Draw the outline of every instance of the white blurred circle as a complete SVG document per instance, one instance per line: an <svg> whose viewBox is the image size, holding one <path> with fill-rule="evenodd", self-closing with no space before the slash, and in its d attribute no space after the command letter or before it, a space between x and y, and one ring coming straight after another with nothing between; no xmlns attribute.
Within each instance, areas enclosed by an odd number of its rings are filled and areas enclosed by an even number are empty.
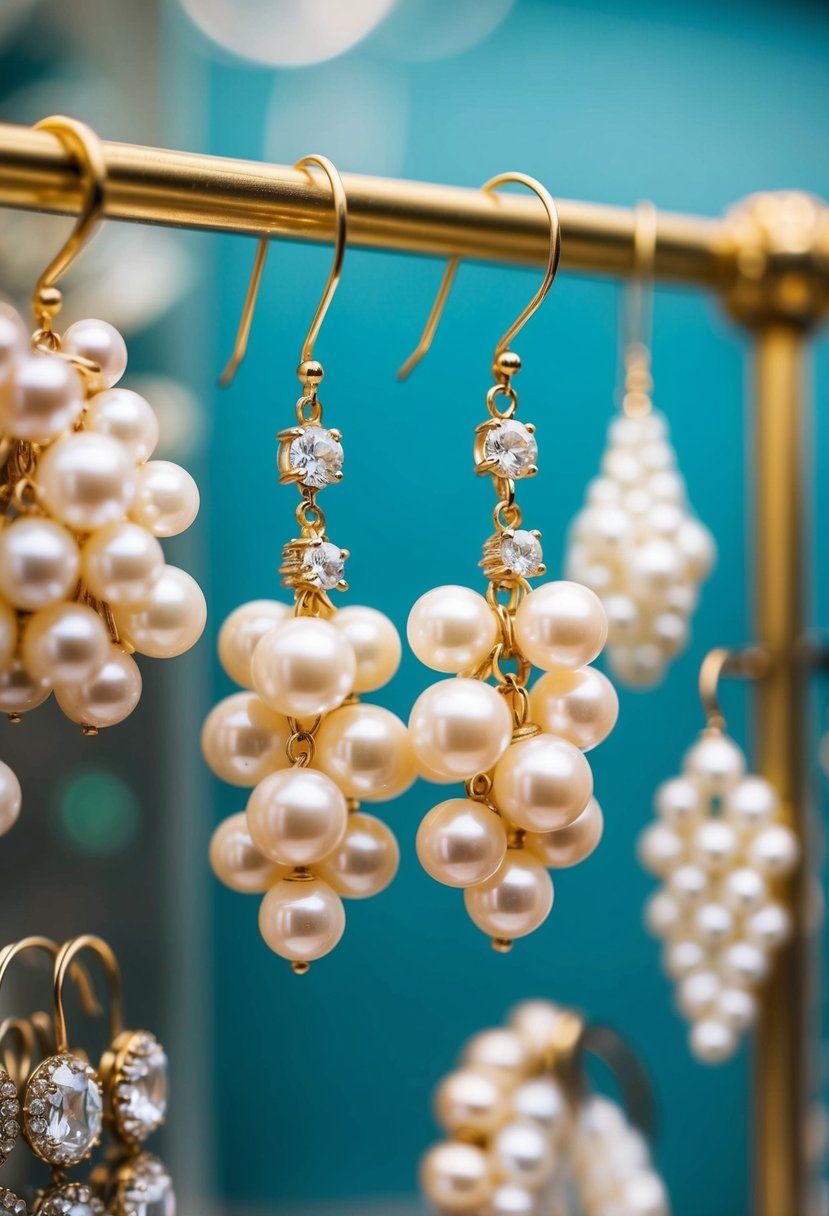
<svg viewBox="0 0 829 1216"><path fill-rule="evenodd" d="M515 5L514 0L412 0L398 0L393 12L372 40L372 49L395 58L410 61L431 61L456 56L485 40L501 25Z"/></svg>

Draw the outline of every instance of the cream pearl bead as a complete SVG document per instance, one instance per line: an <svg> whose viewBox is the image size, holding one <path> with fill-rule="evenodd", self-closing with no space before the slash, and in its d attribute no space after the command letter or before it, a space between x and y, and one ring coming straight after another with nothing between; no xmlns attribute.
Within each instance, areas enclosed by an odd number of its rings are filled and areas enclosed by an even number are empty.
<svg viewBox="0 0 829 1216"><path fill-rule="evenodd" d="M144 528L134 523L124 521L111 524L92 535L84 545L81 555L81 572L84 583L94 597L113 606L132 605L142 602L150 595L165 566L164 553L158 540Z"/></svg>
<svg viewBox="0 0 829 1216"><path fill-rule="evenodd" d="M719 1018L712 1017L700 1019L692 1027L690 1033L690 1044L692 1053L701 1063L716 1064L724 1062L733 1055L737 1047L737 1037L734 1029L725 1021Z"/></svg>
<svg viewBox="0 0 829 1216"><path fill-rule="evenodd" d="M523 1082L511 1095L510 1102L512 1113L516 1118L530 1120L543 1129L549 1141L554 1144L563 1136L569 1125L569 1110L567 1100L560 1084L551 1077L540 1076Z"/></svg>
<svg viewBox="0 0 829 1216"><path fill-rule="evenodd" d="M492 686L477 680L458 677L434 684L420 695L413 706L409 721L410 735L416 758L424 774L431 780L448 782L468 779L493 767L506 750L512 735L512 717L505 699Z"/></svg>
<svg viewBox="0 0 829 1216"><path fill-rule="evenodd" d="M660 938L668 938L683 928L685 913L684 907L676 897L666 890L660 889L652 894L645 905L644 914L644 922L649 932L654 936Z"/></svg>
<svg viewBox="0 0 829 1216"><path fill-rule="evenodd" d="M229 677L244 688L252 688L251 661L252 653L259 641L275 626L293 615L292 608L287 604L272 600L263 599L245 603L230 613L221 626L218 639L218 652L221 665Z"/></svg>
<svg viewBox="0 0 829 1216"><path fill-rule="evenodd" d="M703 812L702 803L697 785L687 777L679 776L662 783L657 790L654 801L657 814L669 825L681 831L697 823Z"/></svg>
<svg viewBox="0 0 829 1216"><path fill-rule="evenodd" d="M489 1135L503 1122L507 1107L503 1082L493 1072L472 1068L461 1068L451 1073L443 1079L436 1093L434 1103L436 1119L446 1132L476 1136Z"/></svg>
<svg viewBox="0 0 829 1216"><path fill-rule="evenodd" d="M519 1033L540 1066L548 1058L562 1015L561 1009L551 1002L544 1000L529 1000L521 1003L512 1010L509 1020L511 1027Z"/></svg>
<svg viewBox="0 0 829 1216"><path fill-rule="evenodd" d="M651 1170L642 1170L624 1182L622 1189L622 1210L626 1216L669 1216L669 1206L667 1193L661 1179Z"/></svg>
<svg viewBox="0 0 829 1216"><path fill-rule="evenodd" d="M127 364L127 351L126 344L121 334L108 322L92 318L76 321L62 334L61 345L65 354L78 356L90 361L100 369L100 378L106 388L111 388L123 377Z"/></svg>
<svg viewBox="0 0 829 1216"><path fill-rule="evenodd" d="M455 584L434 588L419 598L411 609L407 625L407 638L412 651L420 661L433 670L453 674L478 667L494 647L498 631L497 618L484 597L472 589Z"/></svg>
<svg viewBox="0 0 829 1216"><path fill-rule="evenodd" d="M777 792L771 784L761 777L751 774L745 776L740 782L726 793L723 805L724 815L738 831L754 832L773 822L779 812L780 802Z"/></svg>
<svg viewBox="0 0 829 1216"><path fill-rule="evenodd" d="M466 887L485 881L498 870L506 855L507 839L503 821L484 804L463 798L456 798L440 803L425 816L419 827L416 840L416 851L421 864L428 874L437 881L452 887Z"/></svg>
<svg viewBox="0 0 829 1216"><path fill-rule="evenodd" d="M735 920L732 911L722 903L711 901L701 904L695 911L692 918L693 929L700 941L705 945L712 948L721 946L733 937L735 930Z"/></svg>
<svg viewBox="0 0 829 1216"><path fill-rule="evenodd" d="M364 801L384 801L398 796L412 785L417 775L414 754L405 724L391 712L379 706L367 704L345 705L324 717L316 737L315 764L338 784L346 797Z"/></svg>
<svg viewBox="0 0 829 1216"><path fill-rule="evenodd" d="M0 671L0 713L9 714L21 714L37 707L48 698L52 690L52 685L48 678L37 678L26 669L20 658L14 658L11 663Z"/></svg>
<svg viewBox="0 0 829 1216"><path fill-rule="evenodd" d="M510 941L533 932L545 921L552 907L554 896L552 880L546 870L535 856L521 849L508 849L505 859L498 871L488 880L464 891L465 906L471 919L482 931L495 939Z"/></svg>
<svg viewBox="0 0 829 1216"><path fill-rule="evenodd" d="M196 482L186 470L174 462L163 460L154 460L141 465L136 471L135 484L135 494L129 511L130 517L158 537L172 537L180 534L190 527L198 514L200 503L200 495Z"/></svg>
<svg viewBox="0 0 829 1216"><path fill-rule="evenodd" d="M118 627L122 635L138 653L155 658L168 658L178 656L191 648L200 638L205 626L207 611L204 595L195 580L184 571L166 564L147 597L141 604L115 609L115 616Z"/></svg>
<svg viewBox="0 0 829 1216"><path fill-rule="evenodd" d="M337 611L332 620L333 625L340 631L353 650L356 658L356 668L353 689L356 693L375 691L389 682L395 674L400 664L402 648L398 632L391 620L377 610L370 607L353 605Z"/></svg>
<svg viewBox="0 0 829 1216"><path fill-rule="evenodd" d="M28 336L20 316L12 306L0 300L0 382L9 373L12 367L20 357L27 353L28 347Z"/></svg>
<svg viewBox="0 0 829 1216"><path fill-rule="evenodd" d="M672 542L659 538L652 538L634 548L630 561L630 578L632 583L638 590L642 598L660 602L667 587L681 579L683 574L683 561Z"/></svg>
<svg viewBox="0 0 829 1216"><path fill-rule="evenodd" d="M726 988L721 991L716 1003L715 1016L739 1032L748 1029L756 1022L758 1011L757 1000L752 994L741 988Z"/></svg>
<svg viewBox="0 0 829 1216"><path fill-rule="evenodd" d="M49 447L39 463L38 482L43 500L50 513L75 531L92 532L122 518L131 504L135 489L135 468L130 456L122 446L108 436L86 432L68 434Z"/></svg>
<svg viewBox="0 0 829 1216"><path fill-rule="evenodd" d="M76 584L80 566L80 554L71 533L54 521L34 516L24 516L17 519L0 531L0 589L5 599L19 609L33 611L65 599L71 594Z"/></svg>
<svg viewBox="0 0 829 1216"><path fill-rule="evenodd" d="M319 862L339 846L346 832L348 813L345 798L336 785L323 773L307 768L292 767L269 774L254 788L247 805L248 828L254 845L265 857L287 866L308 866Z"/></svg>
<svg viewBox="0 0 829 1216"><path fill-rule="evenodd" d="M147 400L134 391L123 388L112 388L94 395L87 406L84 426L86 430L107 435L128 449L133 459L139 464L147 461L155 449L159 439L159 422L154 410Z"/></svg>
<svg viewBox="0 0 829 1216"><path fill-rule="evenodd" d="M373 897L387 888L396 876L399 864L399 847L394 835L387 825L373 816L359 812L349 814L345 837L336 849L314 867L316 871L341 897L356 899Z"/></svg>
<svg viewBox="0 0 829 1216"><path fill-rule="evenodd" d="M494 1172L501 1180L538 1190L548 1181L554 1166L552 1146L543 1128L533 1121L525 1119L516 1119L502 1127L495 1135L490 1144L490 1153Z"/></svg>
<svg viewBox="0 0 829 1216"><path fill-rule="evenodd" d="M5 668L11 661L16 650L18 637L18 620L17 615L9 605L0 598L0 669Z"/></svg>
<svg viewBox="0 0 829 1216"><path fill-rule="evenodd" d="M39 610L26 623L22 641L22 654L25 666L35 677L48 679L53 684L73 683L87 679L100 669L107 659L111 640L106 624L93 609L83 603L63 602Z"/></svg>
<svg viewBox="0 0 829 1216"><path fill-rule="evenodd" d="M723 795L743 777L745 770L745 757L737 745L728 737L719 733L705 734L686 754L683 763L684 772L698 783L702 794L707 797Z"/></svg>
<svg viewBox="0 0 829 1216"><path fill-rule="evenodd" d="M611 732L618 718L619 703L615 688L602 673L591 667L575 670L559 669L546 673L536 682L530 694L532 720L546 732L561 737L585 752L600 744Z"/></svg>
<svg viewBox="0 0 829 1216"><path fill-rule="evenodd" d="M722 819L711 819L700 824L694 831L691 841L691 858L708 872L714 874L721 874L731 867L738 851L739 841L734 829Z"/></svg>
<svg viewBox="0 0 829 1216"><path fill-rule="evenodd" d="M307 718L323 714L341 704L352 690L356 667L356 658L350 645L329 621L310 617L294 617L276 626L259 641L252 654L251 673L254 686L263 700L281 713L298 718Z"/></svg>
<svg viewBox="0 0 829 1216"><path fill-rule="evenodd" d="M706 950L699 941L690 939L671 942L666 947L663 958L664 966L667 973L671 978L678 980L692 973L705 968L708 958Z"/></svg>
<svg viewBox="0 0 829 1216"><path fill-rule="evenodd" d="M572 823L555 831L541 834L527 833L524 840L524 847L539 857L547 868L567 868L583 862L595 851L603 835L603 817L599 803L592 797L585 808Z"/></svg>
<svg viewBox="0 0 829 1216"><path fill-rule="evenodd" d="M686 851L686 845L682 836L670 826L660 821L656 821L646 827L639 837L637 843L637 852L640 863L649 873L664 877L683 862Z"/></svg>
<svg viewBox="0 0 829 1216"><path fill-rule="evenodd" d="M538 1198L535 1193L525 1188L510 1183L506 1183L496 1188L488 1205L485 1210L484 1216L538 1216Z"/></svg>
<svg viewBox="0 0 829 1216"><path fill-rule="evenodd" d="M628 645L641 640L642 622L642 615L638 606L628 595L615 593L606 597L603 601L608 621L608 641L611 646Z"/></svg>
<svg viewBox="0 0 829 1216"><path fill-rule="evenodd" d="M475 1145L457 1141L445 1141L434 1146L425 1154L420 1167L420 1186L427 1199L442 1213L480 1213L493 1195L493 1182L489 1158L483 1150Z"/></svg>
<svg viewBox="0 0 829 1216"><path fill-rule="evenodd" d="M265 892L284 876L285 870L262 856L255 848L249 834L245 812L239 812L224 820L213 833L209 849L209 860L215 876L226 886L239 893L254 894Z"/></svg>
<svg viewBox="0 0 829 1216"><path fill-rule="evenodd" d="M20 813L22 801L22 793L19 781L16 775L8 765L0 761L0 836L5 835L16 823ZM4 320L0 314L0 323Z"/></svg>
<svg viewBox="0 0 829 1216"><path fill-rule="evenodd" d="M700 866L690 863L684 863L669 872L667 876L667 888L683 906L693 906L701 902L710 889L710 877Z"/></svg>
<svg viewBox="0 0 829 1216"><path fill-rule="evenodd" d="M82 726L103 728L115 725L124 720L133 712L141 697L142 679L138 666L132 657L113 644L103 666L84 681L58 686L55 691L56 700L65 715Z"/></svg>
<svg viewBox="0 0 829 1216"><path fill-rule="evenodd" d="M778 949L790 939L793 926L791 914L785 906L779 903L771 903L753 912L747 919L745 925L746 939L768 951Z"/></svg>
<svg viewBox="0 0 829 1216"><path fill-rule="evenodd" d="M270 774L289 765L286 749L291 732L287 719L274 711L249 692L240 692L224 699L213 708L204 723L201 736L202 749L206 762L215 775L232 785L253 787Z"/></svg>
<svg viewBox="0 0 829 1216"><path fill-rule="evenodd" d="M726 984L738 987L756 987L766 979L769 971L769 960L766 952L754 943L746 940L740 940L731 944L723 951L720 962L722 974Z"/></svg>
<svg viewBox="0 0 829 1216"><path fill-rule="evenodd" d="M467 1042L463 1055L463 1064L470 1066L494 1071L511 1087L530 1070L532 1062L532 1054L528 1045L520 1033L512 1028L501 1027L478 1032Z"/></svg>
<svg viewBox="0 0 829 1216"><path fill-rule="evenodd" d="M716 561L716 545L710 531L696 519L692 517L686 517L676 532L675 542L689 574L696 582L702 582L708 577Z"/></svg>
<svg viewBox="0 0 829 1216"><path fill-rule="evenodd" d="M34 353L19 360L16 364L8 393L0 395L0 429L15 438L39 444L48 444L75 425L82 412L85 398L83 383L76 369L64 359L57 355Z"/></svg>
<svg viewBox="0 0 829 1216"><path fill-rule="evenodd" d="M781 878L790 874L797 866L800 856L800 848L798 840L793 831L783 824L766 826L749 843L747 851L747 861L768 878Z"/></svg>
<svg viewBox="0 0 829 1216"><path fill-rule="evenodd" d="M721 900L736 913L741 915L755 910L767 902L769 888L765 876L755 869L747 866L742 866L731 870L723 876L720 889Z"/></svg>
<svg viewBox="0 0 829 1216"><path fill-rule="evenodd" d="M653 643L644 642L636 645L615 646L610 648L608 655L610 666L614 674L624 683L630 686L640 688L650 688L656 686L665 676L665 658L659 646Z"/></svg>
<svg viewBox="0 0 829 1216"><path fill-rule="evenodd" d="M495 767L492 789L494 803L510 822L529 832L553 832L570 824L582 813L592 795L593 783L590 765L580 751L570 743L546 733L513 742Z"/></svg>
<svg viewBox="0 0 829 1216"><path fill-rule="evenodd" d="M709 1014L714 1007L722 989L722 980L715 970L700 970L691 973L679 981L676 992L676 998L679 1009L688 1019L695 1020Z"/></svg>
<svg viewBox="0 0 829 1216"><path fill-rule="evenodd" d="M272 951L291 962L310 963L330 953L341 939L345 926L345 912L341 899L325 881L315 877L298 881L290 878L281 878L265 895L259 909L259 926L262 937Z"/></svg>
<svg viewBox="0 0 829 1216"><path fill-rule="evenodd" d="M593 592L577 583L560 581L549 583L534 590L521 600L514 619L515 638L521 651L530 662L546 671L559 666L577 668L589 664L600 653L607 639L607 617L601 602Z"/></svg>

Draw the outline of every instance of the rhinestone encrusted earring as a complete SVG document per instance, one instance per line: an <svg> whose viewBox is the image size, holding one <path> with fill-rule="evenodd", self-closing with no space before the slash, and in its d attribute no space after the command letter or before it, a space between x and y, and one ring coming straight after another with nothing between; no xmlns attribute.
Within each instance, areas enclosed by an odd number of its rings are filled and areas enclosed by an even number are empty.
<svg viewBox="0 0 829 1216"><path fill-rule="evenodd" d="M517 420L518 397L512 382L522 363L508 345L545 298L556 272L561 244L554 200L539 182L522 174L503 174L485 183L485 192L510 181L525 185L541 199L550 222L550 252L543 286L496 346L493 368L495 382L486 395L489 418L477 428L474 449L475 473L492 478L497 501L493 514L495 531L485 544L481 564L489 585L485 596L463 586L436 587L416 601L408 621L408 641L414 653L429 668L455 677L428 687L414 703L408 726L422 777L437 783L465 782L465 797L445 800L426 815L417 835L417 852L424 869L439 882L462 889L469 916L501 952L542 924L553 905L553 885L547 869L571 866L591 854L602 834L602 814L593 796L592 772L584 753L602 741L614 725L619 705L610 682L590 665L606 642L606 618L601 602L591 590L570 582L550 582L533 591L527 580L545 574L539 532L525 529L515 495L515 482L536 473L537 445L533 427ZM459 262L451 259L419 345L400 373L406 375L428 349ZM545 673L528 689L533 665Z"/></svg>
<svg viewBox="0 0 829 1216"><path fill-rule="evenodd" d="M245 811L221 823L211 842L210 857L215 876L235 891L262 894L258 923L265 943L301 974L338 944L346 925L342 898L362 899L377 894L388 886L397 871L399 852L393 833L381 820L360 810L360 803L394 799L415 781L416 771L406 725L386 709L357 700L388 682L397 670L402 648L393 622L371 607L336 609L328 592L347 590L343 569L348 552L330 541L317 496L322 489L341 480L343 457L340 432L324 426L318 389L325 373L313 354L314 343L340 277L347 236L346 196L339 174L327 158L310 155L298 167L318 165L328 177L335 206L337 230L333 268L304 345L298 375L303 390L296 406L297 424L279 433L278 466L281 482L295 485L301 498L296 513L300 536L284 545L281 577L294 596L293 605L261 599L236 609L221 627L218 652L225 671L245 689L218 703L205 722L202 741L206 761L216 775L234 785L252 788ZM268 244L261 243L232 360L222 380L227 384L243 354Z"/></svg>

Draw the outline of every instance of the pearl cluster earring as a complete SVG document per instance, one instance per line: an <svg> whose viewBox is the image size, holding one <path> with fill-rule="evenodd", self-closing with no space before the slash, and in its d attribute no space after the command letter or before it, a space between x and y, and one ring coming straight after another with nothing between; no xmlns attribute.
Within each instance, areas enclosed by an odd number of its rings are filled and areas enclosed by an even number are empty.
<svg viewBox="0 0 829 1216"><path fill-rule="evenodd" d="M483 189L514 180L530 186L544 202L551 224L551 248L547 276L535 299L497 346L493 369L495 380L486 397L489 417L476 431L475 472L492 478L497 501L493 517L496 531L485 543L481 565L490 583L485 597L461 585L438 587L419 598L408 620L408 641L414 653L428 668L454 676L426 688L413 706L408 727L421 775L436 783L466 782L466 797L444 800L426 815L417 834L417 852L422 865L436 881L464 889L465 906L472 920L502 952L543 923L553 904L553 885L547 869L573 865L590 855L602 835L602 814L594 798L591 768L583 753L601 742L613 727L619 707L614 689L603 675L589 666L603 648L607 629L604 609L593 592L574 583L554 582L532 591L527 580L544 574L539 533L524 529L514 483L536 473L537 445L533 428L515 418L518 400L512 381L522 362L506 345L549 291L558 259L558 225L553 201L540 184L517 174L492 179ZM458 262L452 259L419 347L402 370L404 375L426 350ZM533 665L545 673L529 690Z"/></svg>
<svg viewBox="0 0 829 1216"><path fill-rule="evenodd" d="M754 1023L757 1010L756 993L767 977L774 953L788 940L792 930L791 913L776 896L775 887L798 865L799 847L795 833L785 824L779 796L768 780L746 773L745 755L726 733L720 715L684 757L682 774L660 785L655 797L656 820L639 838L639 856L644 867L660 879L662 884L646 905L645 920L649 931L664 943L663 963L667 975L677 983L676 998L679 1011L691 1022L690 1047L697 1060L716 1064L731 1057L738 1048L740 1034ZM722 667L726 652L714 651L713 660Z"/></svg>
<svg viewBox="0 0 829 1216"><path fill-rule="evenodd" d="M401 643L392 621L370 607L351 607L337 612L328 592L346 590L343 565L349 553L330 542L317 492L342 478L343 451L340 432L324 428L318 390L324 368L312 358L313 340L337 283L345 236L345 195L338 173L324 157L308 157L299 164L317 163L329 177L337 210L338 234L335 267L305 346L298 374L304 390L297 404L297 426L281 432L278 462L281 482L296 485L301 498L296 515L301 535L284 546L282 582L294 591L294 611L274 601L255 601L236 610L223 625L219 640L220 657L227 673L246 689L215 706L203 729L203 750L208 764L224 781L253 788L244 813L231 816L217 829L210 847L211 864L218 878L235 891L264 894L258 921L265 943L301 973L336 946L346 926L342 897L358 899L378 894L390 884L398 868L399 850L393 834L382 821L359 810L360 803L391 800L415 782L415 763L405 724L384 708L359 702L359 695L380 688L392 678L401 658ZM250 317L262 264L259 259L244 313Z"/></svg>

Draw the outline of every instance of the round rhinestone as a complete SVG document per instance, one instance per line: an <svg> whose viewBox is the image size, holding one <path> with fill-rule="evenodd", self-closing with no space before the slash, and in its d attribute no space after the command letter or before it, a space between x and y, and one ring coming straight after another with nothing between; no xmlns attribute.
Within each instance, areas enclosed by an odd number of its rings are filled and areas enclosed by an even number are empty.
<svg viewBox="0 0 829 1216"><path fill-rule="evenodd" d="M304 427L302 433L291 441L289 455L291 468L300 475L300 483L308 488L319 489L340 478L343 462L343 448L339 441L326 429L316 426Z"/></svg>
<svg viewBox="0 0 829 1216"><path fill-rule="evenodd" d="M96 1196L89 1184L67 1183L47 1192L37 1210L37 1216L105 1216L106 1209L101 1199Z"/></svg>
<svg viewBox="0 0 829 1216"><path fill-rule="evenodd" d="M13 1150L20 1130L19 1117L19 1103L16 1089L7 1071L0 1066L0 1093L3 1099L0 1105L0 1118L2 1118L2 1127L0 1143L0 1165L3 1165Z"/></svg>
<svg viewBox="0 0 829 1216"><path fill-rule="evenodd" d="M497 471L505 477L515 479L526 477L536 461L538 452L535 438L525 425L513 419L508 419L500 422L486 430L483 449L485 458L496 466Z"/></svg>
<svg viewBox="0 0 829 1216"><path fill-rule="evenodd" d="M0 1216L26 1216L28 1210L26 1203L13 1192L9 1190L0 1190Z"/></svg>
<svg viewBox="0 0 829 1216"><path fill-rule="evenodd" d="M504 566L509 570L523 577L531 577L539 572L543 556L541 544L536 536L528 530L516 530L510 535L504 536L501 545L501 555Z"/></svg>
<svg viewBox="0 0 829 1216"><path fill-rule="evenodd" d="M329 542L322 542L307 548L303 564L309 575L308 581L324 590L330 590L336 587L344 577L344 559L341 550L335 545Z"/></svg>
<svg viewBox="0 0 829 1216"><path fill-rule="evenodd" d="M126 1061L122 1069L123 1080L116 1087L116 1116L119 1132L127 1139L142 1140L163 1124L166 1115L168 1080L168 1060L163 1048L153 1036L142 1032L132 1038Z"/></svg>
<svg viewBox="0 0 829 1216"><path fill-rule="evenodd" d="M170 1175L159 1160L147 1154L143 1154L130 1161L120 1178L112 1210L114 1216L175 1216L176 1211L175 1196Z"/></svg>

